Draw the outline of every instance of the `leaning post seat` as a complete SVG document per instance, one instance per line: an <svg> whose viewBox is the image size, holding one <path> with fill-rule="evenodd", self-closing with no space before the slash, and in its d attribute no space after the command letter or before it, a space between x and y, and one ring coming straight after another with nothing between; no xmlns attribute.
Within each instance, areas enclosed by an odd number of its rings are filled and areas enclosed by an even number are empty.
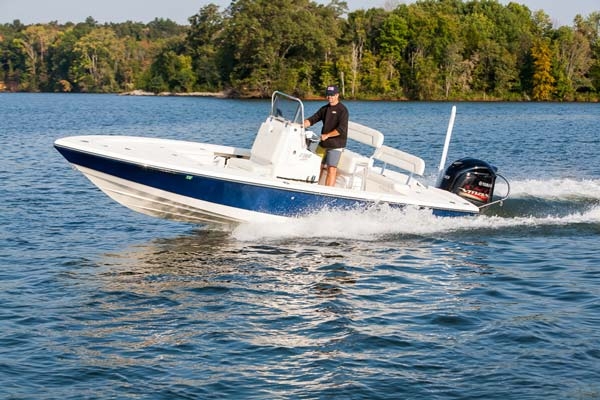
<svg viewBox="0 0 600 400"><path fill-rule="evenodd" d="M367 157L359 154L345 148L338 164L338 170L340 181L340 185L347 188L354 188L359 185L359 188L364 189L364 179L366 172L373 164L373 156ZM384 135L380 132L372 128L350 121L348 123L348 138L374 148L374 153L383 145Z"/></svg>

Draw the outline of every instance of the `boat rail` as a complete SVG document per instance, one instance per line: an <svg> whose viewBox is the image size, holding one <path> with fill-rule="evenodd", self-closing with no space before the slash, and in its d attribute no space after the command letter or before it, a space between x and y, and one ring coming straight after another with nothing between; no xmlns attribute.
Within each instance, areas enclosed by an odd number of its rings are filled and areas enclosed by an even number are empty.
<svg viewBox="0 0 600 400"><path fill-rule="evenodd" d="M304 118L304 107L302 101L297 98L282 92L276 91L272 94L271 111L270 115L273 117L282 119L289 122L299 124L303 124Z"/></svg>

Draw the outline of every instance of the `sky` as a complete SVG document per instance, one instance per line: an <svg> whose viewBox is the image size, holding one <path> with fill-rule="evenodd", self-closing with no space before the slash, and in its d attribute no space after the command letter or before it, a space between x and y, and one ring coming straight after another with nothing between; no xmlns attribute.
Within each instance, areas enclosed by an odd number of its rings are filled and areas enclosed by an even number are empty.
<svg viewBox="0 0 600 400"><path fill-rule="evenodd" d="M146 23L158 18L168 18L180 24L187 24L189 17L195 14L206 4L213 3L224 9L230 4L231 0L81 0L0 0L0 24L11 23L18 18L22 24L47 23L55 20L60 23L71 22L84 22L87 17L91 16L100 23L133 21ZM580 14L586 16L595 11L600 11L600 1L596 0L512 0L525 5L533 11L544 10L551 18L555 25L566 25L571 26L575 15ZM394 3L411 3L411 0L346 0L351 11L358 9L367 9L375 7L383 7L387 4ZM317 0L318 3L327 4L329 0ZM503 4L508 4L510 0L499 0Z"/></svg>

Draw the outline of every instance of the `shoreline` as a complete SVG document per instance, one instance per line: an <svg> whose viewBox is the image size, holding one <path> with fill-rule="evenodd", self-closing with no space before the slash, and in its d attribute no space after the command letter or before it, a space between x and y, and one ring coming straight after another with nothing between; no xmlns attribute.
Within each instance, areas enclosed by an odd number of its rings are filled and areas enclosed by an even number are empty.
<svg viewBox="0 0 600 400"><path fill-rule="evenodd" d="M223 91L219 92L163 92L157 93L144 91L139 89L128 92L117 93L118 95L123 96L162 96L166 97L170 96L193 97L209 97L224 98L228 98L227 94Z"/></svg>
<svg viewBox="0 0 600 400"><path fill-rule="evenodd" d="M157 93L136 89L136 90L125 92L112 92L103 94L111 94L120 96L157 97L209 97L221 99L258 99L261 97L249 96L242 96L236 95L231 91L207 92L161 92ZM346 101L363 101L374 102L381 101L404 102L455 102L459 103L470 102L499 103L537 103L540 101L533 101L528 98L518 99L506 99L492 98L485 96L482 98L458 99L415 100L411 100L404 98L390 98L384 97L378 98L369 96L364 98L341 98ZM540 103L589 103L596 104L600 103L600 98L590 98L588 99L564 100L556 100L541 102ZM306 101L320 101L326 98L312 95L311 95L300 98ZM56 92L38 92L24 91L16 92L5 90L0 90L0 94L11 93L58 93ZM78 94L99 94L87 92L88 93L75 93Z"/></svg>

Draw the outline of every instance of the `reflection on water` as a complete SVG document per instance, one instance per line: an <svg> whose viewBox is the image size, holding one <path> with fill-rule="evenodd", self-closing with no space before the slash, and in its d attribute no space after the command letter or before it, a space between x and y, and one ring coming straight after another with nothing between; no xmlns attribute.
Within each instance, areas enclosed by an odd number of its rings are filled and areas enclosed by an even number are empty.
<svg viewBox="0 0 600 400"><path fill-rule="evenodd" d="M177 314L177 324L203 325L218 322L219 331L231 325L234 330L248 327L235 319L249 320L254 331L246 333L249 342L259 346L267 342L283 346L322 345L323 338L330 340L338 336L322 333L334 330L343 337L348 334L354 322L378 317L384 320L390 315L440 307L439 302L473 289L473 284L464 279L467 273L483 274L487 270L483 262L470 255L469 245L419 238L393 238L387 242L359 242L350 240L286 239L279 241L241 242L233 238L230 232L199 229L191 234L167 239L157 239L145 244L133 246L119 253L106 254L101 261L102 292L111 299L105 306L141 310L148 315L137 315L144 320L153 319L162 313L169 315ZM384 333L387 329L385 325L378 328Z"/></svg>
<svg viewBox="0 0 600 400"><path fill-rule="evenodd" d="M206 229L199 229L191 233L172 238L155 239L147 243L134 245L118 253L106 253L100 262L106 283L113 289L126 288L130 290L137 284L145 287L150 282L158 290L187 286L196 288L202 285L244 285L248 283L272 283L272 290L284 284L286 291L293 292L300 286L322 284L323 289L330 283L347 287L356 282L357 276L366 272L377 275L382 268L395 268L399 264L403 266L410 265L428 268L423 263L435 262L434 268L464 263L465 250L457 251L451 247L431 246L435 239L389 237L391 241L359 242L353 240L285 238L281 240L240 241L232 237L231 232Z"/></svg>
<svg viewBox="0 0 600 400"><path fill-rule="evenodd" d="M73 347L72 355L103 365L109 360L146 369L159 365L171 371L184 367L180 381L209 391L229 380L287 391L291 396L308 393L322 395L350 383L357 373L366 387L391 373L397 386L408 380L413 394L420 393L419 381L447 382L451 375L438 373L461 363L468 372L486 366L479 378L491 388L497 383L491 372L500 367L488 360L490 344L521 345L524 352L546 354L553 343L542 340L544 329L554 329L554 325L540 326L540 321L558 321L562 303L540 303L540 296L549 301L540 287L550 287L560 298L574 292L562 274L575 278L573 266L558 271L553 265L575 263L559 253L549 260L544 236L505 240L512 225L500 233L487 225L492 219L481 222L459 221L460 231L453 231L440 224L436 238L383 227L377 240L301 234L313 223L300 222L298 227L289 227L278 238L273 227L266 237L247 233L260 231L260 226L243 227L247 240L238 240L239 231L196 230L176 237L156 239L104 255L88 273L90 292L80 317L85 323L76 336L88 338L85 345ZM355 236L363 216L356 216L350 229ZM426 362L433 348L437 354L435 366ZM536 358L524 364L528 370L541 361ZM551 268L553 276L542 274L543 268ZM430 230L437 220L425 220Z"/></svg>
<svg viewBox="0 0 600 400"><path fill-rule="evenodd" d="M464 278L471 274L479 274L487 268L473 259L469 245L416 237L391 237L386 242L300 238L240 243L230 232L199 229L187 235L155 240L128 248L124 251L104 255L99 272L101 286L93 299L96 311L104 310L103 318L88 324L86 334L105 345L100 353L117 353L119 357L131 357L148 367L158 360L168 367L171 362L198 363L206 380L204 388L232 376L228 366L234 364L237 371L269 385L284 386L291 394L327 392L351 383L353 365L362 364L361 374L375 380L391 371L390 357L406 357L397 351L408 346L413 353L435 342L437 336L419 326L441 310L454 309L450 314L467 312L473 307L461 296L479 284ZM466 323L459 318L435 323L450 324ZM330 371L327 376L320 376L324 367Z"/></svg>

